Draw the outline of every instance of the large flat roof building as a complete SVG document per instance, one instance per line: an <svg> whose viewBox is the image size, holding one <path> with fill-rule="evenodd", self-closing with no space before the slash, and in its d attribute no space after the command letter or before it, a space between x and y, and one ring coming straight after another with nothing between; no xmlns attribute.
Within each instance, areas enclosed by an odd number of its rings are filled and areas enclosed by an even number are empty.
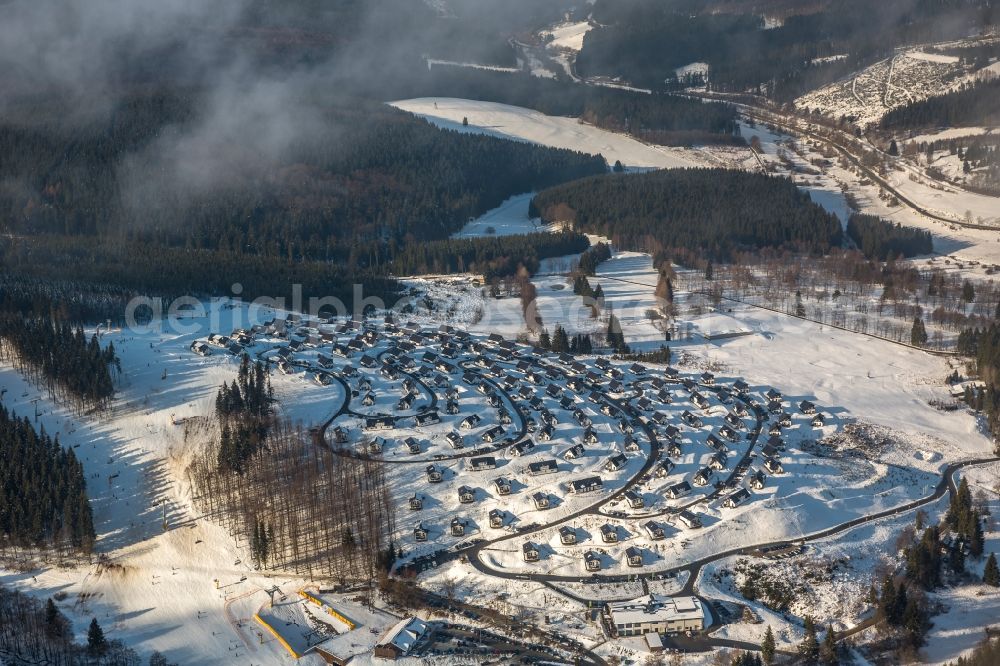
<svg viewBox="0 0 1000 666"><path fill-rule="evenodd" d="M697 597L673 597L655 594L650 594L636 599L620 602L612 602L606 605L605 614L611 626L619 636L636 636L651 633L679 633L687 631L700 631L704 629L705 621L705 612L701 602Z"/></svg>

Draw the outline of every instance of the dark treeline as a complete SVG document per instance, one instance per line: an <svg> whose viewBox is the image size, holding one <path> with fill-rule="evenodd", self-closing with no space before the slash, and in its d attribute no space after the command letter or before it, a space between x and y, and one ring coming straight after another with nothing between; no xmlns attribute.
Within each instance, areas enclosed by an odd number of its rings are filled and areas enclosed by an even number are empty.
<svg viewBox="0 0 1000 666"><path fill-rule="evenodd" d="M273 392L268 373L260 361L251 364L249 355L243 354L237 378L229 385L223 384L217 394L215 410L221 426L221 433L218 454L218 468L226 472L242 473L249 459L256 454L267 437L272 421Z"/></svg>
<svg viewBox="0 0 1000 666"><path fill-rule="evenodd" d="M867 258L885 261L891 258L906 257L931 253L933 249L932 238L930 232L888 221L873 215L854 213L848 220L847 233Z"/></svg>
<svg viewBox="0 0 1000 666"><path fill-rule="evenodd" d="M487 282L494 279L515 275L521 265L531 274L536 272L542 259L564 256L583 252L590 244L585 235L569 230L557 233L540 233L442 240L410 245L400 249L392 262L392 269L395 275L408 275L432 273L443 274L473 272L482 274Z"/></svg>
<svg viewBox="0 0 1000 666"><path fill-rule="evenodd" d="M891 55L893 47L902 43L925 42L966 35L972 29L997 21L995 5L988 0L945 0L937 1L915 0L887 3L872 3L867 0L847 0L829 4L813 12L785 17L781 26L765 30L758 8L747 14L715 12L712 3L701 0L666 2L659 0L598 0L593 9L593 18L603 26L587 32L576 69L583 75L621 76L635 84L660 89L673 83L676 69L696 61L709 64L709 86L715 90L737 92L752 90L786 101L815 86L826 84L869 62ZM845 54L846 58L825 61L821 59Z"/></svg>
<svg viewBox="0 0 1000 666"><path fill-rule="evenodd" d="M50 598L45 602L14 589L0 586L0 655L11 664L45 664L53 666L139 666L142 662L137 654L118 640L108 640L94 618L86 645L75 644L71 623Z"/></svg>
<svg viewBox="0 0 1000 666"><path fill-rule="evenodd" d="M447 66L437 66L429 73L417 77L410 92L416 95L470 98L531 108L550 115L578 117L599 127L632 134L653 142L668 145L689 145L695 143L743 143L738 135L737 116L734 106L718 103L707 103L663 93L650 94L606 87L582 85L568 80L542 78L523 73L513 73Z"/></svg>
<svg viewBox="0 0 1000 666"><path fill-rule="evenodd" d="M814 203L789 180L753 173L716 169L686 169L585 179L540 192L531 202L531 214L541 216L546 222L570 221L577 230L605 235L619 248L648 251L657 256L676 249L720 260L729 259L737 250L769 247L795 249L810 252L824 252L842 242L841 222Z"/></svg>
<svg viewBox="0 0 1000 666"><path fill-rule="evenodd" d="M395 550L391 540L394 529L394 511L381 461L342 454L312 443L311 434L282 422L273 425L257 455L247 460L240 475L218 468L219 448L211 445L191 466L191 475L198 492L199 505L251 547L251 554L263 566L304 575L324 577L343 582L376 580L385 572Z"/></svg>
<svg viewBox="0 0 1000 666"><path fill-rule="evenodd" d="M44 431L37 432L27 418L19 418L0 405L0 532L4 546L35 548L54 547L89 553L94 549L95 533L82 465L71 449L62 447L57 440L49 437Z"/></svg>
<svg viewBox="0 0 1000 666"><path fill-rule="evenodd" d="M132 290L169 299L181 295L210 296L226 296L234 294L233 285L240 285L239 295L247 301L259 297L285 299L285 307L293 307L294 285L300 285L302 298L335 296L350 307L355 284L363 285L364 296L379 297L389 302L400 289L395 281L374 273L374 269L345 270L344 266L325 261L295 260L228 251L162 246L135 241L124 242L104 241L98 238L41 235L30 239L0 240L0 259L6 268L15 272L20 280L50 282L51 275L85 284L124 285L129 287L110 286L105 288L122 295ZM115 298L99 307L80 308L80 317L92 321L91 315L99 315L98 319L122 317L127 299ZM61 308L70 296L66 294L53 299L43 298L41 304ZM137 315L150 314L141 309Z"/></svg>
<svg viewBox="0 0 1000 666"><path fill-rule="evenodd" d="M984 329L967 329L959 334L956 348L958 352L972 357L975 361L978 374L986 386L981 397L981 404L987 418L988 427L995 437L1000 438L1000 325L993 324Z"/></svg>
<svg viewBox="0 0 1000 666"><path fill-rule="evenodd" d="M891 110L881 119L881 128L888 130L911 129L929 127L961 127L965 126L994 125L1000 123L1000 77L989 80L981 80L965 86L959 90L942 95L930 97Z"/></svg>
<svg viewBox="0 0 1000 666"><path fill-rule="evenodd" d="M121 370L112 342L102 348L95 333L88 339L81 328L64 323L56 324L49 319L31 318L10 314L0 315L0 359L11 362L23 374L35 383L46 388L52 397L71 404L78 411L107 408L114 395L114 375Z"/></svg>
<svg viewBox="0 0 1000 666"><path fill-rule="evenodd" d="M0 313L15 314L30 317L46 318L72 324L91 323L109 320L116 324L120 323L128 302L136 293L105 283L83 283L63 279L53 280L29 277L23 272L14 273L0 270ZM0 258L6 258L4 243L0 240ZM0 261L6 267L7 261Z"/></svg>

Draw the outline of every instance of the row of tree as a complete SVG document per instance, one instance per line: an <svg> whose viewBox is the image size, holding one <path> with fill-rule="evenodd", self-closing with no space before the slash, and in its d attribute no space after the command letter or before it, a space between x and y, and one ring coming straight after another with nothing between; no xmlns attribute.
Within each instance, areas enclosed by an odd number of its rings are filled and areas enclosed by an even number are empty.
<svg viewBox="0 0 1000 666"><path fill-rule="evenodd" d="M538 270L541 260L580 253L590 246L586 235L570 230L555 233L539 233L440 240L413 244L400 248L392 259L391 269L396 275L441 274L472 272L481 274L487 282L495 279L515 275L522 266L532 275Z"/></svg>
<svg viewBox="0 0 1000 666"><path fill-rule="evenodd" d="M257 453L243 462L241 473L219 468L219 444L213 441L193 463L189 470L197 491L199 506L249 546L250 556L258 565L302 575L354 582L376 580L384 570L395 527L395 513L382 462L318 445L309 431L279 421L273 424Z"/></svg>
<svg viewBox="0 0 1000 666"><path fill-rule="evenodd" d="M71 623L50 597L44 603L37 598L0 585L0 654L11 663L24 664L47 664L55 666L138 666L142 663L138 655L120 641L108 639L94 617L88 628L86 645L75 643ZM151 657L149 662L151 666L166 666L166 661L155 652L156 660Z"/></svg>
<svg viewBox="0 0 1000 666"><path fill-rule="evenodd" d="M82 320L107 319L121 322L129 299L124 296L139 293L159 298L164 312L172 299L181 296L221 296L238 295L245 300L258 298L281 299L282 307L294 308L297 294L304 299L333 297L338 299L350 309L355 301L355 285L363 286L363 297L380 298L389 303L399 292L398 282L382 275L385 249L382 243L361 244L355 248L356 263L371 264L374 268L354 267L323 260L310 260L285 256L268 256L237 251L172 247L138 241L103 240L96 237L56 235L42 235L29 238L0 238L0 260L5 268L27 281L51 282L54 275L69 282L70 286L58 296L40 298L41 308L76 310L71 304L89 292L118 294L107 298L96 294L97 304L80 308L79 315ZM147 308L140 308L134 313L140 321L153 315ZM79 295L72 295L75 287L81 287Z"/></svg>
<svg viewBox="0 0 1000 666"><path fill-rule="evenodd" d="M18 370L35 383L46 388L51 396L72 406L79 411L108 408L115 392L114 377L120 370L120 362L111 343L102 348L95 333L88 339L79 325L75 328L66 323L58 324L49 319L29 318L14 314L1 314L0 319L0 359L13 363Z"/></svg>
<svg viewBox="0 0 1000 666"><path fill-rule="evenodd" d="M565 353L587 355L593 352L593 345L590 334L576 334L570 337L565 329L561 324L557 324L551 336L547 330L543 330L539 336L539 347L558 353Z"/></svg>
<svg viewBox="0 0 1000 666"><path fill-rule="evenodd" d="M61 446L57 438L51 438L44 430L36 431L27 417L19 418L0 405L0 535L6 544L21 547L43 548L49 546L87 553L92 551L96 537L83 468L72 449Z"/></svg>
<svg viewBox="0 0 1000 666"><path fill-rule="evenodd" d="M720 169L685 169L659 171L642 174L614 174L599 178L588 178L544 190L534 197L530 205L531 213L547 221L569 220L577 230L605 235L619 248L648 251L656 255L679 248L709 259L727 259L740 249L793 248L807 252L825 252L842 242L842 227L837 218L816 204L789 180L760 174Z"/></svg>

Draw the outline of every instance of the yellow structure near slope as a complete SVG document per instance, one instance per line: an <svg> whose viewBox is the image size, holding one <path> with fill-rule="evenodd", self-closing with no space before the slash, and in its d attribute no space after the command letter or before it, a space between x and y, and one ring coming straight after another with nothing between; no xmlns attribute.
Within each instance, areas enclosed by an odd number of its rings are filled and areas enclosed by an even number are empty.
<svg viewBox="0 0 1000 666"><path fill-rule="evenodd" d="M304 590L300 590L299 595L325 610L330 615L339 620L349 627L349 630L353 630L357 627L356 623L326 604L316 597Z"/></svg>
<svg viewBox="0 0 1000 666"><path fill-rule="evenodd" d="M254 614L254 619L271 633L280 643L295 659L299 659L302 656L295 650L291 646L279 633L276 629L275 629L258 614Z"/></svg>

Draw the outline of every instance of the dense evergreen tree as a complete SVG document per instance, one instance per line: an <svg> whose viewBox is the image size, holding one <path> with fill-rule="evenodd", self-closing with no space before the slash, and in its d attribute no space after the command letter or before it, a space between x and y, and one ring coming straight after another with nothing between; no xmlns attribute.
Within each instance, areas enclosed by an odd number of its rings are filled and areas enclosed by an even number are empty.
<svg viewBox="0 0 1000 666"><path fill-rule="evenodd" d="M611 248L605 243L599 242L581 255L578 264L579 271L585 276L594 276L599 264L611 258Z"/></svg>
<svg viewBox="0 0 1000 666"><path fill-rule="evenodd" d="M973 285L971 281L966 280L963 282L962 293L962 301L966 303L972 303L975 299L975 290Z"/></svg>
<svg viewBox="0 0 1000 666"><path fill-rule="evenodd" d="M89 653L94 656L101 656L106 652L108 647L107 640L95 616L91 622L88 629L87 640L87 648Z"/></svg>
<svg viewBox="0 0 1000 666"><path fill-rule="evenodd" d="M264 366L258 361L251 364L249 355L243 354L237 379L230 385L223 384L216 395L216 414L221 425L220 445L218 451L218 467L223 470L241 473L246 463L261 447L267 436L271 425L274 399L270 379Z"/></svg>
<svg viewBox="0 0 1000 666"><path fill-rule="evenodd" d="M836 638L836 633L830 625L825 634L824 639L820 647L819 662L822 666L838 666L840 663L840 654Z"/></svg>
<svg viewBox="0 0 1000 666"><path fill-rule="evenodd" d="M607 344L615 353L622 354L627 354L629 351L620 322L614 314L610 313L608 319L608 325L606 335Z"/></svg>
<svg viewBox="0 0 1000 666"><path fill-rule="evenodd" d="M926 344L928 340L928 335L924 324L922 318L918 317L915 317L912 325L910 343L916 346L922 346Z"/></svg>
<svg viewBox="0 0 1000 666"><path fill-rule="evenodd" d="M798 650L802 663L808 666L815 666L819 663L820 649L815 624L811 616L804 617L804 626L805 636L802 642L799 646Z"/></svg>
<svg viewBox="0 0 1000 666"><path fill-rule="evenodd" d="M774 662L776 651L776 647L775 640L771 626L769 624L761 646L762 659L765 666L771 666Z"/></svg>
<svg viewBox="0 0 1000 666"><path fill-rule="evenodd" d="M990 431L996 436L1000 436L1000 324L992 324L985 329L966 329L959 334L956 346L959 353L973 357L979 376L986 386L982 394L982 402Z"/></svg>
<svg viewBox="0 0 1000 666"><path fill-rule="evenodd" d="M824 252L841 243L842 229L839 221L813 202L789 180L755 173L716 169L685 169L584 179L542 191L532 199L531 212L546 221L569 220L577 230L607 236L618 248L649 251L658 256L669 251L679 261L687 257L705 257L718 260L728 259L736 250L774 247Z"/></svg>
<svg viewBox="0 0 1000 666"><path fill-rule="evenodd" d="M583 252L584 257L589 254L589 240L582 234L570 231L555 233L540 233L520 235L494 236L466 239L451 239L411 244L399 249L391 261L391 268L396 275L403 275L476 272L482 274L486 281L515 275L522 266L531 274L537 272L541 259L564 256Z"/></svg>
<svg viewBox="0 0 1000 666"><path fill-rule="evenodd" d="M855 213L850 216L847 226L847 233L866 257L883 261L901 256L908 257L933 252L932 239L930 232L890 222L873 215Z"/></svg>
<svg viewBox="0 0 1000 666"><path fill-rule="evenodd" d="M557 325L552 339L552 343L551 347L552 351L559 353L570 351L570 345L567 333L561 325Z"/></svg>
<svg viewBox="0 0 1000 666"><path fill-rule="evenodd" d="M0 180L11 185L0 192L0 229L6 236L0 244L4 267L16 274L111 284L158 293L226 294L233 282L242 282L245 296L286 296L293 281L303 284L303 291L317 296L350 294L353 282L363 283L377 296L391 286L378 283L399 256L400 266L417 265L419 256L405 252L426 242L446 239L470 218L494 207L513 194L535 190L607 170L604 158L485 136L439 130L424 121L381 104L354 99L325 109L324 130L291 147L283 162L259 165L263 173L245 174L235 169L227 188L202 188L165 178L154 150L146 150L165 132L183 135L201 100L198 93L169 91L125 97L113 114L65 134L59 127L8 121L0 116L0 148L9 156L0 167ZM149 190L123 192L122 173L140 188L155 183ZM452 246L426 249L438 258L452 253Z"/></svg>
<svg viewBox="0 0 1000 666"><path fill-rule="evenodd" d="M937 526L931 526L925 530L919 542L907 548L905 553L906 565L906 578L926 590L932 590L941 585L940 567L941 563L940 546L940 535Z"/></svg>
<svg viewBox="0 0 1000 666"><path fill-rule="evenodd" d="M107 408L114 394L113 375L120 370L120 363L112 343L102 348L95 334L87 338L80 326L75 328L67 324L58 324L49 319L29 318L15 314L0 314L0 359L10 361L31 380L44 386L52 396L67 400L79 410Z"/></svg>
<svg viewBox="0 0 1000 666"><path fill-rule="evenodd" d="M36 432L28 419L9 414L5 407L0 406L0 537L8 544L27 547L43 547L49 544L90 552L93 547L95 536L92 514L87 495L83 467L71 449L61 447L57 439L52 439L43 430Z"/></svg>
<svg viewBox="0 0 1000 666"><path fill-rule="evenodd" d="M731 666L762 666L763 664L760 655L753 652L746 651L735 656L730 663Z"/></svg>
<svg viewBox="0 0 1000 666"><path fill-rule="evenodd" d="M880 121L883 129L913 129L925 127L965 127L969 126L994 125L1000 122L1000 107L996 104L1000 97L1000 78L978 80L970 83L958 90L928 97L890 110Z"/></svg>
<svg viewBox="0 0 1000 666"><path fill-rule="evenodd" d="M587 355L591 354L593 350L593 346L591 338L589 334L576 334L571 341L570 346L570 352L576 354L583 355Z"/></svg>
<svg viewBox="0 0 1000 666"><path fill-rule="evenodd" d="M983 580L984 583L993 587L1000 587L1000 569L998 566L996 555L992 551L984 567Z"/></svg>
<svg viewBox="0 0 1000 666"><path fill-rule="evenodd" d="M665 2L661 0L597 0L592 10L592 19L600 25L587 33L575 65L580 75L617 77L657 90L704 84L702 77L679 78L675 70L696 61L708 64L707 85L714 90L763 93L784 102L892 54L893 47L901 43L928 42L967 36L969 30L988 25L995 19L995 6L988 0L925 2L917 0L874 4L866 0L849 0L812 7L810 11L784 16L781 25L763 31L762 6L732 4L720 12L718 4L695 1Z"/></svg>

